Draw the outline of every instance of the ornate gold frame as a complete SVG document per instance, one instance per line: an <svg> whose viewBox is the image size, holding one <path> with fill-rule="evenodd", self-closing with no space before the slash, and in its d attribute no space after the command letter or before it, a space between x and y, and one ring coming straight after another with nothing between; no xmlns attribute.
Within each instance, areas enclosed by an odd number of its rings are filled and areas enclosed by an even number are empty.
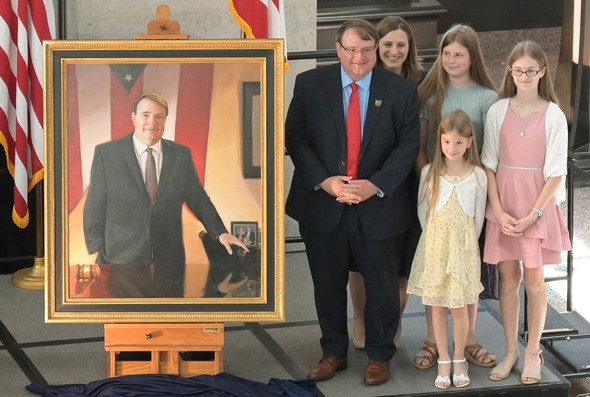
<svg viewBox="0 0 590 397"><path fill-rule="evenodd" d="M284 170L283 114L284 94L284 48L282 40L135 40L131 41L48 41L44 42L45 126L46 133L45 172L45 186L46 322L115 323L166 322L284 321ZM238 70L250 64L259 70L261 93L261 179L248 179L247 184L260 183L251 189L260 195L260 209L257 218L261 230L260 245L260 294L254 297L226 296L222 297L145 298L89 297L76 297L71 294L71 272L74 244L80 231L73 227L72 193L73 185L70 167L74 166L72 150L69 145L69 117L74 101L68 97L68 72L72 67L117 64L182 65L186 63L212 63L214 67L238 65ZM219 94L213 86L213 94L230 95L231 105L242 102L241 83ZM250 218L227 217L217 208L229 231L231 221ZM235 136L242 137L241 110L237 117ZM240 178L244 178L241 161L234 171ZM234 201L240 196L240 191L231 193ZM214 202L217 197L205 187ZM101 81L83 83L101 85ZM208 156L206 162L208 168L211 161ZM93 278L91 270L86 276ZM210 134L218 133L211 129Z"/></svg>

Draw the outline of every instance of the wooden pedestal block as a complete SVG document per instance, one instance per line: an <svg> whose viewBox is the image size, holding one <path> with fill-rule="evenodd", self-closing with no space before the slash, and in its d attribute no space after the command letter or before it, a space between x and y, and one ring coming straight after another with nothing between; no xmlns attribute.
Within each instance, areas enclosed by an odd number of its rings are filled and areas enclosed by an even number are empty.
<svg viewBox="0 0 590 397"><path fill-rule="evenodd" d="M206 323L202 324L105 324L105 349L108 353L108 377L136 374L172 374L187 377L205 374L214 375L223 371L223 363L222 352L224 344L224 325L220 323Z"/></svg>

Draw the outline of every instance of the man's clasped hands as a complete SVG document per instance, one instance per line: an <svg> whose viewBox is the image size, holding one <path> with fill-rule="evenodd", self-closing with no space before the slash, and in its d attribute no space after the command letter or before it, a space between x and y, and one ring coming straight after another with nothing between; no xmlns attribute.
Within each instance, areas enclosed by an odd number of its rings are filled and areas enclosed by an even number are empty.
<svg viewBox="0 0 590 397"><path fill-rule="evenodd" d="M319 186L328 193L336 198L338 202L345 203L350 205L359 203L371 197L379 192L378 188L373 183L366 179L355 179L351 176L345 176L337 175L325 179Z"/></svg>

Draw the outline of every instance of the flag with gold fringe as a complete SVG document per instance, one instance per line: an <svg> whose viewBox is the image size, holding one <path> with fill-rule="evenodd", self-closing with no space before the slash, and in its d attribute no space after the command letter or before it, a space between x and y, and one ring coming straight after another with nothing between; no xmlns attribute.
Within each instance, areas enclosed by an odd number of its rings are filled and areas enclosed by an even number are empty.
<svg viewBox="0 0 590 397"><path fill-rule="evenodd" d="M55 16L52 0L0 0L0 141L6 153L8 168L14 179L14 195L13 220L18 227L25 228L29 223L28 193L36 183L43 179L44 165L43 96L43 40L55 38Z"/></svg>
<svg viewBox="0 0 590 397"><path fill-rule="evenodd" d="M289 70L286 54L287 53L286 46L285 14L283 0L230 0L229 7L234 17L242 29L249 38L254 38L258 39L271 38L284 39L285 47L285 71Z"/></svg>

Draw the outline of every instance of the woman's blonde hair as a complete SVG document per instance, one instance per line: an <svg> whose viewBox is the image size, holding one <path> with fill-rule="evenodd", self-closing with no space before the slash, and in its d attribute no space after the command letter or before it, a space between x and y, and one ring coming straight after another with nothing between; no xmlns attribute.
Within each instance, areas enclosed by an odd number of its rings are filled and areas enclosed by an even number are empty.
<svg viewBox="0 0 590 397"><path fill-rule="evenodd" d="M499 91L500 98L510 98L517 94L517 89L510 71L514 62L527 55L536 61L541 68L545 68L545 74L539 79L538 90L539 95L544 99L558 104L557 94L555 94L548 67L548 61L545 53L537 43L530 41L522 41L515 46L508 57L506 64L506 69L504 79Z"/></svg>
<svg viewBox="0 0 590 397"><path fill-rule="evenodd" d="M421 109L425 105L427 100L434 95L435 99L432 105L434 112L433 125L438 125L441 118L441 109L445 97L448 80L448 76L442 64L442 56L444 48L453 43L457 42L463 46L468 50L470 59L470 76L474 82L497 92L497 89L487 72L477 33L470 26L462 24L455 24L446 32L441 40L437 58L429 72L418 88L419 104Z"/></svg>
<svg viewBox="0 0 590 397"><path fill-rule="evenodd" d="M438 129L436 147L434 157L426 176L426 182L429 188L425 189L423 200L430 194L431 200L427 212L429 215L436 207L439 188L439 180L445 168L445 156L442 150L441 137L444 134L451 131L456 131L463 137L472 139L471 145L464 154L464 160L468 162L471 166L477 166L482 167L477 149L476 140L472 123L468 115L462 110L458 109L449 113L444 116L439 125Z"/></svg>
<svg viewBox="0 0 590 397"><path fill-rule="evenodd" d="M422 71L421 60L418 55L416 42L411 28L407 21L401 17L397 16L386 16L376 26L378 33L379 41L391 31L400 30L404 31L408 38L408 52L406 60L402 63L402 77L417 84L419 83L422 77ZM386 68L378 52L377 65Z"/></svg>

